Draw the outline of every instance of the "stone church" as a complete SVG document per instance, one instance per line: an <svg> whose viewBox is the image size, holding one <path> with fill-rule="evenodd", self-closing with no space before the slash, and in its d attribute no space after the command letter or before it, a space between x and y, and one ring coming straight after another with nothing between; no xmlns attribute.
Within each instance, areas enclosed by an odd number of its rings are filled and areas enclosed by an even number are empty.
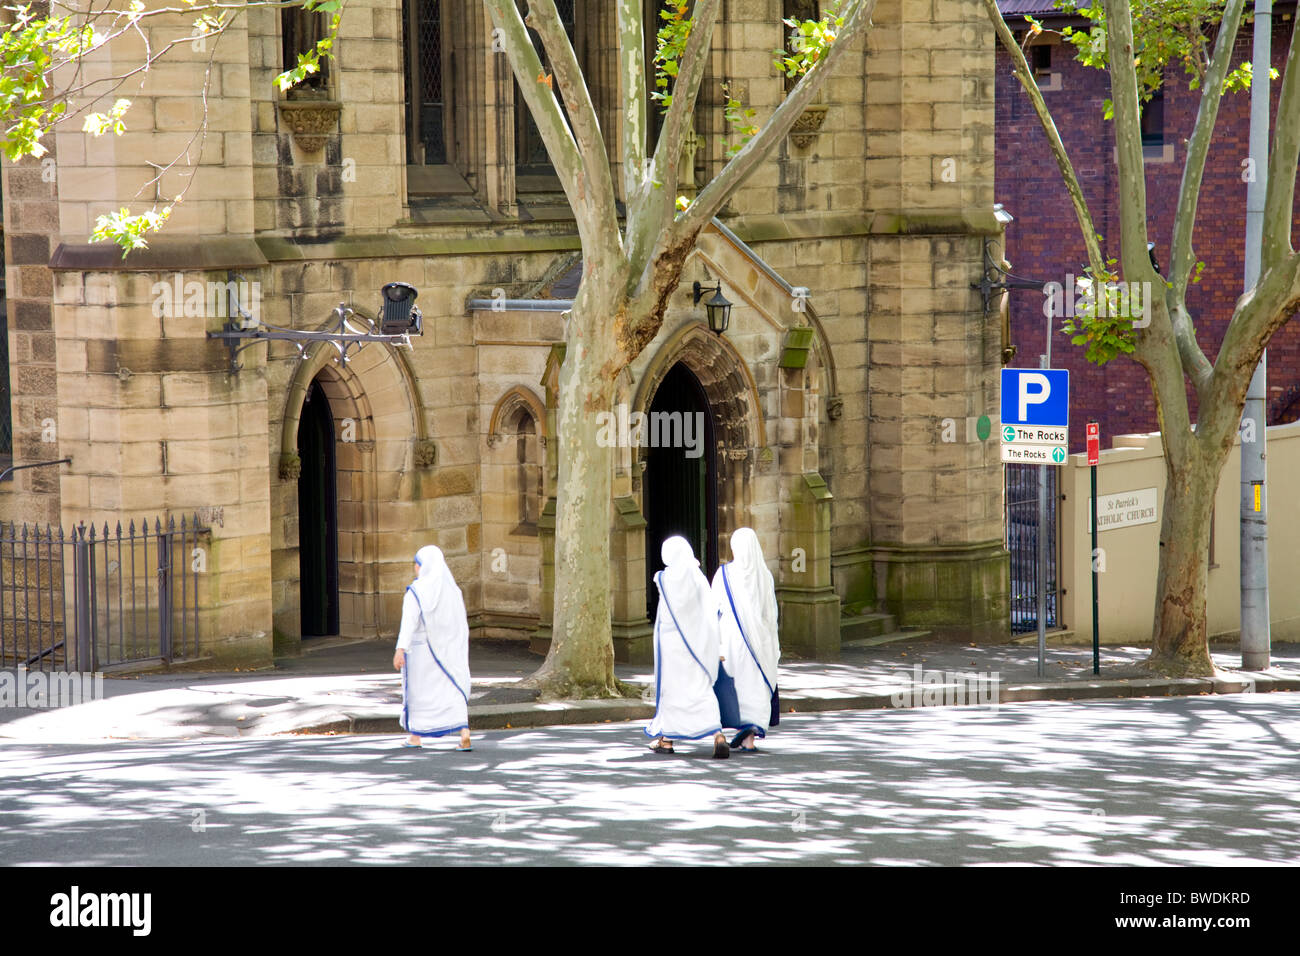
<svg viewBox="0 0 1300 956"><path fill-rule="evenodd" d="M272 81L321 28L301 11L253 9L217 39L176 45L174 55L122 89L133 102L124 135L92 138L70 125L48 138L48 155L3 166L7 410L13 463L70 458L70 463L18 471L0 486L0 520L62 524L197 514L205 529L197 656L226 666L264 663L322 636L393 639L416 548L437 543L463 588L475 638L514 638L544 650L549 635L557 469L551 438L566 311L580 275L579 241L563 192L477 0L352 0L328 69L285 94ZM896 625L978 642L1007 634L1008 576L998 447L977 437L974 420L995 415L1002 336L976 290L987 246L1000 259L1001 227L993 211L994 35L980 0L879 0L871 29L790 134L699 240L657 336L619 383L626 412L701 414L703 450L619 447L610 512L615 647L619 660L648 661L659 543L670 533L687 534L711 575L737 526L756 528L778 585L786 653L834 658L842 641ZM722 168L731 142L723 86L767 117L789 88L772 60L785 41L781 17L816 14L816 0L724 0L684 162L699 188ZM370 342L341 362L329 343L255 342L235 355L213 333L234 326L324 331L340 304L373 319L389 282L415 286L424 329L406 348ZM621 104L614 8L607 0L559 0L616 166ZM87 241L97 217L124 207L136 212L185 191L163 232L132 253ZM692 291L696 281L734 303L726 332L712 332Z"/></svg>

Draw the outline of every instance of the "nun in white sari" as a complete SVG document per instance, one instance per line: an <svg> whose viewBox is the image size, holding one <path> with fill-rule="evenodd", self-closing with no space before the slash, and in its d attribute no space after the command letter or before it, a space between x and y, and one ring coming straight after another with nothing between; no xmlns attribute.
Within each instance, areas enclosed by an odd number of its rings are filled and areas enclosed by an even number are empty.
<svg viewBox="0 0 1300 956"><path fill-rule="evenodd" d="M393 665L403 674L403 708L401 725L410 735L403 747L419 747L425 737L440 737L459 731L461 751L470 750L467 707L470 690L470 675L468 661L468 623L462 595L439 548L426 545L415 556L416 578L406 589L403 600L403 613Z"/></svg>
<svg viewBox="0 0 1300 956"><path fill-rule="evenodd" d="M721 730L719 707L713 686L717 678L720 659L717 610L711 591L688 542L678 535L664 541L661 552L665 568L654 577L660 596L654 627L656 713L644 733L655 741L651 749L657 753L673 753L672 741L714 737L714 758L729 757L729 748Z"/></svg>
<svg viewBox="0 0 1300 956"><path fill-rule="evenodd" d="M721 566L714 577L712 591L719 611L721 651L728 672L734 678L740 713L739 732L730 744L733 748L749 751L755 750L755 738L765 737L772 714L777 685L777 665L780 657L777 605L773 578L764 561L757 535L749 527L741 527L731 535L732 562Z"/></svg>

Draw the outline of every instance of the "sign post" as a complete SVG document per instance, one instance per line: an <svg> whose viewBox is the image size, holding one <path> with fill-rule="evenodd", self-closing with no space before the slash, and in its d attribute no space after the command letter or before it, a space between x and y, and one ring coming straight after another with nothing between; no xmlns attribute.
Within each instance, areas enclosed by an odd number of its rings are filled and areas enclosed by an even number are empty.
<svg viewBox="0 0 1300 956"><path fill-rule="evenodd" d="M1069 371L1048 369L1048 357L1043 355L1040 369L1002 368L1000 406L1002 430L1002 462L1036 463L1040 466L1038 487L1037 576L1038 676L1045 677L1046 600L1048 563L1047 534L1047 467L1064 465L1067 460L1069 408Z"/></svg>
<svg viewBox="0 0 1300 956"><path fill-rule="evenodd" d="M1100 445L1099 424L1094 420L1087 422L1086 441L1088 462L1091 474L1091 496L1092 580L1093 667L1093 675L1099 675L1099 648L1098 547L1098 521L1097 510L1098 506L1097 473Z"/></svg>

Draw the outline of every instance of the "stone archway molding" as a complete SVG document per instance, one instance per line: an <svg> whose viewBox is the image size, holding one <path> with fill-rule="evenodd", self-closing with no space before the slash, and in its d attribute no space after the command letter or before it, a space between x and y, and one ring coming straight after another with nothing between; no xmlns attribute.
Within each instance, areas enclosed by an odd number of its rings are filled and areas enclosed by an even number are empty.
<svg viewBox="0 0 1300 956"><path fill-rule="evenodd" d="M684 325L660 347L641 378L632 403L632 411L646 412L661 382L670 369L680 361L688 367L704 388L718 425L718 434L727 453L768 447L758 390L749 368L730 342L710 331L706 325L697 322Z"/></svg>
<svg viewBox="0 0 1300 956"><path fill-rule="evenodd" d="M516 385L505 392L494 407L489 426L487 440L490 447L495 447L505 436L502 430L513 414L521 408L525 408L533 418L539 437L545 440L547 432L546 410L542 400L530 389L521 385Z"/></svg>
<svg viewBox="0 0 1300 956"><path fill-rule="evenodd" d="M281 431L279 478L284 481L297 480L301 466L297 453L297 433L306 396L312 381L338 354L330 343L318 342L307 350L306 356L300 363L286 391L286 405ZM409 360L400 349L384 346L402 378L406 387L415 438L415 462L417 466L426 467L436 463L436 447L428 434L426 414ZM344 381L356 377L348 366L336 370Z"/></svg>

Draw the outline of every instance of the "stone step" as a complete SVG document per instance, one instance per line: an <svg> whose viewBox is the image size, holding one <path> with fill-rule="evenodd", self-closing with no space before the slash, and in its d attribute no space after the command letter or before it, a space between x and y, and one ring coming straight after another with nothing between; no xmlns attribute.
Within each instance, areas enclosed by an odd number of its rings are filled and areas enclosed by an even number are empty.
<svg viewBox="0 0 1300 956"><path fill-rule="evenodd" d="M842 615L840 620L841 636L841 644L875 637L897 631L897 620L892 614L869 612L852 615Z"/></svg>
<svg viewBox="0 0 1300 956"><path fill-rule="evenodd" d="M868 648L899 641L919 639L927 637L932 633L928 629L909 629L893 631L883 634L841 642L841 651Z"/></svg>

